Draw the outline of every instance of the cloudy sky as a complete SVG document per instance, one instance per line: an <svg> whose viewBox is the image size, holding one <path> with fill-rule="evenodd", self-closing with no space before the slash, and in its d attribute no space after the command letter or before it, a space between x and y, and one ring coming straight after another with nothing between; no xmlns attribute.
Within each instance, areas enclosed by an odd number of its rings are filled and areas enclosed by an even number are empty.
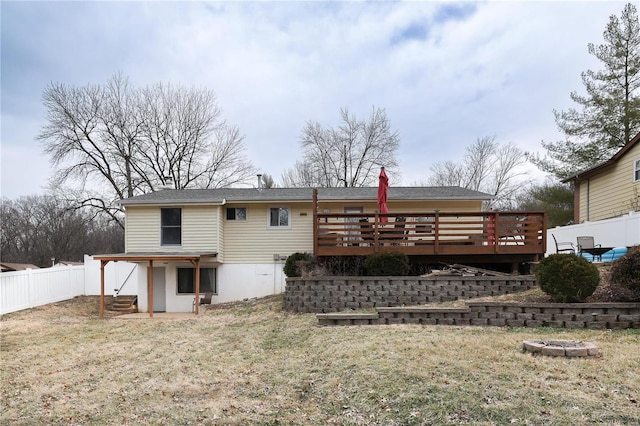
<svg viewBox="0 0 640 426"><path fill-rule="evenodd" d="M44 192L51 169L36 138L46 117L40 96L50 81L79 86L104 82L120 71L135 85L144 86L160 81L207 87L215 91L226 122L237 125L245 137L248 156L260 170L277 178L300 158L299 135L306 121L315 120L326 126L336 126L341 106L364 118L374 105L385 109L401 139L399 154L402 177L390 176L391 185L409 185L425 180L433 162L461 159L465 148L480 137L495 135L500 143L514 142L527 151L542 151L540 140L560 140L551 110L571 108L570 91L582 91L580 72L600 68L600 63L586 51L588 42L603 43L602 35L611 14L620 15L625 3L616 1L384 2L24 2L1 1L1 195L10 198Z"/></svg>

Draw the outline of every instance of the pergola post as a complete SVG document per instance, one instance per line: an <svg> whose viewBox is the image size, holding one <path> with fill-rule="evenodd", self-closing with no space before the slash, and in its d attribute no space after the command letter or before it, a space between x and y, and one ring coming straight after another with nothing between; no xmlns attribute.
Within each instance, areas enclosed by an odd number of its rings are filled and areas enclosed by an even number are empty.
<svg viewBox="0 0 640 426"><path fill-rule="evenodd" d="M195 262L195 310L194 308L195 315L198 315L199 311L200 297L199 298L200 292L200 263L198 258Z"/></svg>
<svg viewBox="0 0 640 426"><path fill-rule="evenodd" d="M105 266L108 261L102 260L100 262L100 272L101 276L100 281L101 290L100 299L100 318L104 318L105 300L105 291L104 272Z"/></svg>
<svg viewBox="0 0 640 426"><path fill-rule="evenodd" d="M150 318L153 317L153 260L149 259L149 265L147 273L148 283L148 300L149 314Z"/></svg>

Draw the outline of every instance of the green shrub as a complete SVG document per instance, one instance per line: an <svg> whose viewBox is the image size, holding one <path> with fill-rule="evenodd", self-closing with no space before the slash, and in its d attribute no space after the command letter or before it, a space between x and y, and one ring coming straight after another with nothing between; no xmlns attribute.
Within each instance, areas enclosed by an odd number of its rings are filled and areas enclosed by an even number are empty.
<svg viewBox="0 0 640 426"><path fill-rule="evenodd" d="M599 272L596 266L584 258L573 254L554 254L545 258L535 267L534 272L538 286L556 302L577 302L582 301L593 294L600 280Z"/></svg>
<svg viewBox="0 0 640 426"><path fill-rule="evenodd" d="M612 282L623 287L636 291L640 291L640 246L634 246L623 256L613 262L610 272L610 278Z"/></svg>
<svg viewBox="0 0 640 426"><path fill-rule="evenodd" d="M386 252L367 256L365 263L365 270L367 275L372 276L403 276L407 274L409 270L409 260L407 254L396 252Z"/></svg>
<svg viewBox="0 0 640 426"><path fill-rule="evenodd" d="M283 269L284 272L287 277L300 277L302 274L302 270L300 266L300 262L309 261L312 259L312 254L306 253L296 252L289 256L288 256Z"/></svg>
<svg viewBox="0 0 640 426"><path fill-rule="evenodd" d="M326 275L337 276L361 276L365 274L364 268L365 256L327 256L318 258L319 266L323 268Z"/></svg>

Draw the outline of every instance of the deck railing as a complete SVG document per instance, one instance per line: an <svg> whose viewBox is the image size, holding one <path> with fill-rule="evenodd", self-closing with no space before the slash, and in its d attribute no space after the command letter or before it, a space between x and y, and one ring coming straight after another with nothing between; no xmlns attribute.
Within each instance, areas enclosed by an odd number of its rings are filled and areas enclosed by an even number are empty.
<svg viewBox="0 0 640 426"><path fill-rule="evenodd" d="M421 213L411 213L397 212L384 214L376 213L339 214L327 213L316 213L314 224L314 251L316 255L324 256L335 255L363 255L387 251L399 251L411 255L457 255L524 254L543 255L546 247L546 212L443 212L433 211Z"/></svg>

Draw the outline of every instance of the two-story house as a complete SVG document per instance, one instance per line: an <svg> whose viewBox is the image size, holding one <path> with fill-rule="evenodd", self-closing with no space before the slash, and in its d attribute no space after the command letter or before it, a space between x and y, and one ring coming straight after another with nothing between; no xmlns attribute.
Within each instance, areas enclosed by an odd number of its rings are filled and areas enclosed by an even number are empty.
<svg viewBox="0 0 640 426"><path fill-rule="evenodd" d="M627 247L640 244L640 132L608 160L568 178L564 182L571 182L574 186L574 224L550 229L547 241L551 241L551 234L559 241L569 242L579 251L578 237L593 237L594 242L602 247L616 249L609 252L618 256L626 252ZM558 248L549 243L547 254L555 253ZM604 259L611 261L617 257L605 256Z"/></svg>
<svg viewBox="0 0 640 426"><path fill-rule="evenodd" d="M328 235L321 230L323 226L333 226L330 234L339 236L339 244L332 240L336 249L343 250L342 254L364 254L380 250L409 250L409 254L451 254L458 236L465 238L460 249L469 252L475 246L492 254L499 252L497 246L489 246L486 223L478 222L473 231L464 218L472 215L486 221L482 208L483 202L491 199L491 195L457 187L391 187L388 192L389 224L378 223L377 187L364 188L304 188L163 190L122 200L125 211L125 253L95 256L103 264L119 260L139 263L148 278L138 289L138 307L141 312L191 312L194 308L194 300L205 293L212 294L212 303L218 303L282 293L285 283L282 267L287 256L295 252L316 252L321 245L317 242ZM457 221L458 229L439 234L437 225L448 221ZM389 237L399 233L393 230L402 223L400 242L382 242L382 230ZM361 220L370 221L371 241L362 241ZM505 247L522 253L524 243L510 242ZM485 242L479 241L485 231ZM428 229L421 221L430 222Z"/></svg>
<svg viewBox="0 0 640 426"><path fill-rule="evenodd" d="M574 222L579 223L606 219L623 215L631 211L640 211L640 132L613 156L609 160L577 174L564 181L574 183Z"/></svg>

